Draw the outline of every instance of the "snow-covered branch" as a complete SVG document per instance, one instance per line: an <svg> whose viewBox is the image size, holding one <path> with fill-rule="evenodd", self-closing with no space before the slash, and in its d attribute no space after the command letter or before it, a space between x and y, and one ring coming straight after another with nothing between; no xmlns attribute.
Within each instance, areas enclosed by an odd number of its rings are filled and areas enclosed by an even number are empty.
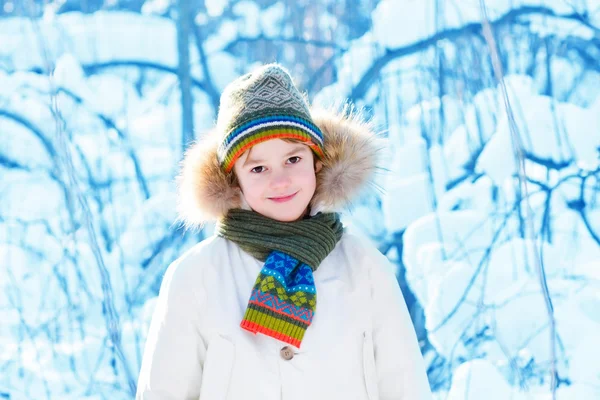
<svg viewBox="0 0 600 400"><path fill-rule="evenodd" d="M359 80L352 90L350 97L356 101L362 99L365 95L367 91L380 74L383 68L392 60L423 51L432 46L444 40L455 41L462 37L479 36L482 34L482 24L479 22L466 24L458 28L448 29L403 47L390 49L386 48L384 54L374 60L372 64ZM564 15L557 15L553 8L543 7L523 6L523 7L512 9L501 17L495 20L490 22L493 27L509 24L523 17L535 15L558 17L558 18L577 21L586 20L581 14L575 13Z"/></svg>

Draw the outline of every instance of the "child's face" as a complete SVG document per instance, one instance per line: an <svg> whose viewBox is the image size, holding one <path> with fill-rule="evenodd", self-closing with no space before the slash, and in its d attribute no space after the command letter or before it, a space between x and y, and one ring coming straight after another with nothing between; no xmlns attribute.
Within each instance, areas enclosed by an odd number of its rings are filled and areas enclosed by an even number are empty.
<svg viewBox="0 0 600 400"><path fill-rule="evenodd" d="M234 165L234 170L245 198L252 210L272 219L284 222L299 220L305 213L315 191L316 183L316 173L322 167L320 162L315 163L313 153L309 147L303 144L289 142L279 139L272 139L254 146L240 157Z"/></svg>

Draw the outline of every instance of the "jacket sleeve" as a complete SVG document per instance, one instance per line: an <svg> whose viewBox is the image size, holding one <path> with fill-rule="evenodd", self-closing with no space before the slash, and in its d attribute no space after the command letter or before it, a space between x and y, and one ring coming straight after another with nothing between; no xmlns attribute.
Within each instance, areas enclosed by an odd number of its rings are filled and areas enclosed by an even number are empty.
<svg viewBox="0 0 600 400"><path fill-rule="evenodd" d="M206 352L206 347L199 330L199 305L198 287L202 284L190 276L191 266L176 259L167 270L163 279L148 333L137 388L136 400L178 400L191 399L198 400L200 393L203 363Z"/></svg>
<svg viewBox="0 0 600 400"><path fill-rule="evenodd" d="M415 331L405 302L394 272L393 267L389 260L374 247L368 261L371 265L370 271L373 305L373 340L376 368L378 379L378 389L381 400L431 400L432 396L426 372L425 364L419 348Z"/></svg>

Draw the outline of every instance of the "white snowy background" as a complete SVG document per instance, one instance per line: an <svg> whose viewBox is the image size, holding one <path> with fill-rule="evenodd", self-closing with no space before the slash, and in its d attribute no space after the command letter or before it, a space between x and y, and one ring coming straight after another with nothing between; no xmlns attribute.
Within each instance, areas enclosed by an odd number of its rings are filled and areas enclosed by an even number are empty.
<svg viewBox="0 0 600 400"><path fill-rule="evenodd" d="M350 98L389 140L385 172L377 178L381 190L365 193L343 217L348 229L371 239L398 267L398 281L405 294L427 364L430 384L438 400L600 399L600 0L322 0L318 1L230 0L15 1L0 0L0 399L133 399L146 334L166 265L213 231L185 232L175 223L175 178L185 145L211 128L216 115L220 90L231 80L261 63L277 61L288 67L314 103L330 107ZM485 10L492 35L481 28ZM494 48L502 70L493 69Z"/></svg>

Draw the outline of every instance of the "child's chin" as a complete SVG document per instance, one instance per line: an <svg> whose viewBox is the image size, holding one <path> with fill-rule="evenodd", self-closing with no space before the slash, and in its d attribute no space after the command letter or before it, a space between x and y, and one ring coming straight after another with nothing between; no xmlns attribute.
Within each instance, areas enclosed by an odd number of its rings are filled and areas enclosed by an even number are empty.
<svg viewBox="0 0 600 400"><path fill-rule="evenodd" d="M283 210L280 212L276 212L279 210L269 210L268 214L262 214L272 219L276 220L280 222L292 222L300 219L304 215L303 210Z"/></svg>

